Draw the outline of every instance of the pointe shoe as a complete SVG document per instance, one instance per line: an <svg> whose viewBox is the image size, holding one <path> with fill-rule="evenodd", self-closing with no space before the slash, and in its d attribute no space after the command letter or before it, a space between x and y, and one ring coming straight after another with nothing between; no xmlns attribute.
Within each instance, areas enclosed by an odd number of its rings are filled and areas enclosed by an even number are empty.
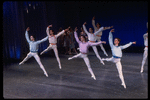
<svg viewBox="0 0 150 100"><path fill-rule="evenodd" d="M109 54L105 53L106 56L109 56L107 55Z"/></svg>
<svg viewBox="0 0 150 100"><path fill-rule="evenodd" d="M44 54L42 53L41 51L40 55Z"/></svg>
<svg viewBox="0 0 150 100"><path fill-rule="evenodd" d="M19 65L25 64L21 62L20 61Z"/></svg>
<svg viewBox="0 0 150 100"><path fill-rule="evenodd" d="M44 75L47 77L48 77L48 75L45 71Z"/></svg>
<svg viewBox="0 0 150 100"><path fill-rule="evenodd" d="M140 73L143 73L143 70L141 70Z"/></svg>
<svg viewBox="0 0 150 100"><path fill-rule="evenodd" d="M68 58L68 60L71 60L73 58Z"/></svg>
<svg viewBox="0 0 150 100"><path fill-rule="evenodd" d="M143 73L143 69L142 67L140 73Z"/></svg>
<svg viewBox="0 0 150 100"><path fill-rule="evenodd" d="M105 65L103 61L99 61L104 65Z"/></svg>
<svg viewBox="0 0 150 100"><path fill-rule="evenodd" d="M96 79L96 78L94 75L90 77L93 78L95 81Z"/></svg>
<svg viewBox="0 0 150 100"><path fill-rule="evenodd" d="M126 87L125 83L123 83L120 85L124 86L125 90L126 88Z"/></svg>
<svg viewBox="0 0 150 100"><path fill-rule="evenodd" d="M59 69L61 69L61 65L59 65Z"/></svg>

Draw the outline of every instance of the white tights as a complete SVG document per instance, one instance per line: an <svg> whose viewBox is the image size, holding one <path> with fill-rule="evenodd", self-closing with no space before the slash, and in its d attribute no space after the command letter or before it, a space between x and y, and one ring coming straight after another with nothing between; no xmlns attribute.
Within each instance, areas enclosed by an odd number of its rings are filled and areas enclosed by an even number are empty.
<svg viewBox="0 0 150 100"><path fill-rule="evenodd" d="M104 60L109 61L110 61L116 64L116 65L119 75L120 80L121 78L122 84L124 87L125 89L126 87L123 75L122 70L122 66L120 60L122 59L118 58L114 58L112 57L110 58L104 58L101 60L106 61Z"/></svg>
<svg viewBox="0 0 150 100"><path fill-rule="evenodd" d="M92 77L96 80L95 76L91 68L89 58L88 60L87 54L84 54L80 53L72 57L71 57L67 59L70 60L76 58L83 58L84 61L87 66L89 73L90 71L91 77Z"/></svg>
<svg viewBox="0 0 150 100"><path fill-rule="evenodd" d="M19 65L20 65L27 61L29 58L34 57L42 70L43 70L45 75L48 77L47 73L44 67L41 62L40 58L37 53L35 53L29 52L22 62L19 63Z"/></svg>
<svg viewBox="0 0 150 100"><path fill-rule="evenodd" d="M107 51L106 53L104 46L103 48L103 44L100 44L100 46L105 55L108 56ZM102 40L98 39L98 42Z"/></svg>
<svg viewBox="0 0 150 100"><path fill-rule="evenodd" d="M53 49L54 52L58 63L59 65L60 70L61 69L61 65L60 60L58 54L57 46L55 45L50 45L46 48L48 49L45 49L45 50L41 52L41 55L46 52L52 49Z"/></svg>
<svg viewBox="0 0 150 100"><path fill-rule="evenodd" d="M97 46L92 46L93 49L97 57L104 66L104 63L101 58L96 47Z"/></svg>
<svg viewBox="0 0 150 100"><path fill-rule="evenodd" d="M148 49L149 48L145 47L143 57L141 69L141 73L142 73L144 69L144 65L146 61L148 54Z"/></svg>

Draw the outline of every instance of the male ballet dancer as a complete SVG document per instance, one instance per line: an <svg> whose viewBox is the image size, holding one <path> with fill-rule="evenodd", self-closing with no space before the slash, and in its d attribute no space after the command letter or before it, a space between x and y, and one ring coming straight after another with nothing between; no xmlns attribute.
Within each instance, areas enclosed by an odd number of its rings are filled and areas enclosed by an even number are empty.
<svg viewBox="0 0 150 100"><path fill-rule="evenodd" d="M41 40L37 41L36 42L33 36L30 36L30 40L29 38L28 31L30 30L29 27L26 29L25 36L28 43L29 43L30 51L27 55L22 62L19 63L19 65L24 64L24 62L28 60L29 58L34 57L38 63L40 67L44 72L44 73L46 76L47 78L48 76L48 75L44 67L41 62L37 52L38 52L39 44L47 40L48 38L48 36Z"/></svg>
<svg viewBox="0 0 150 100"><path fill-rule="evenodd" d="M143 59L142 62L141 71L139 72L143 73L144 67L144 65L146 61L148 54L148 30L147 33L146 33L143 35L145 48L144 49ZM148 21L147 23L147 29L148 27Z"/></svg>
<svg viewBox="0 0 150 100"><path fill-rule="evenodd" d="M85 26L86 22L83 24L83 28L85 32L88 36L88 40L90 40L87 42L95 43L96 39L96 35L100 32L104 30L106 27L102 27L97 31L94 33L93 34L93 29L91 28L89 28L89 33L87 30ZM101 58L96 47L97 46L92 46L93 49L97 57L104 66L104 63Z"/></svg>
<svg viewBox="0 0 150 100"><path fill-rule="evenodd" d="M50 43L48 47L46 48L48 49L46 49L39 54L41 55L46 52L52 49L53 49L54 52L58 63L59 65L60 70L61 69L61 65L60 60L58 55L57 44L57 38L61 35L66 31L68 31L70 27L66 28L68 29L63 30L57 34L55 35L54 36L54 31L53 30L49 30L50 27L52 27L52 25L49 25L46 30L46 32L49 38L49 43Z"/></svg>
<svg viewBox="0 0 150 100"><path fill-rule="evenodd" d="M95 26L95 15L92 20L92 24L94 28L94 32L98 31L101 27L100 23L97 23ZM99 41L101 41L102 31L100 31L96 36L96 40ZM103 44L100 44L100 46L105 55L108 56L107 51L106 53L104 46L103 48ZM105 27L105 29L103 30L109 29L114 27L112 26L110 27Z"/></svg>
<svg viewBox="0 0 150 100"><path fill-rule="evenodd" d="M119 38L115 38L114 41L114 45L113 42L113 37L112 32L114 32L114 29L112 29L109 33L109 39L108 37L109 41L109 44L111 48L112 53L112 57L110 58L104 58L101 60L106 61L104 60L109 61L110 61L116 64L117 69L119 74L120 80L121 78L122 84L120 84L124 86L125 89L126 87L123 75L122 70L122 66L120 60L121 62L122 53L122 49L123 49L127 48L133 44L136 44L136 42L131 42L125 45L121 46L119 46L120 40Z"/></svg>
<svg viewBox="0 0 150 100"><path fill-rule="evenodd" d="M82 35L81 35L80 39L82 40L80 41L77 35L77 31L76 33L77 29L76 27L75 30L74 35L77 42L78 42L79 46L80 53L72 57L69 57L68 60L70 60L74 58L83 58L83 59L87 66L89 73L90 71L91 76L95 81L96 79L96 78L91 68L89 60L87 56L89 46L93 46L98 45L102 43L107 43L105 41L101 41L96 43L86 42L86 37Z"/></svg>

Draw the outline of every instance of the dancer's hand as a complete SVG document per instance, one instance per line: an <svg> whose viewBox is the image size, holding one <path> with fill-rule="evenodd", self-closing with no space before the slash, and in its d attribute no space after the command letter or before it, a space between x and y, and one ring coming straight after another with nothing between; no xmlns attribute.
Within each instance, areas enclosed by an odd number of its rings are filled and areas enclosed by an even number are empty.
<svg viewBox="0 0 150 100"><path fill-rule="evenodd" d="M48 26L48 28L52 27L52 24Z"/></svg>
<svg viewBox="0 0 150 100"><path fill-rule="evenodd" d="M131 42L134 44L136 44L136 40L135 42Z"/></svg>
<svg viewBox="0 0 150 100"><path fill-rule="evenodd" d="M76 26L75 28L75 32L78 30Z"/></svg>
<svg viewBox="0 0 150 100"><path fill-rule="evenodd" d="M110 28L113 28L113 26L110 26Z"/></svg>
<svg viewBox="0 0 150 100"><path fill-rule="evenodd" d="M114 32L114 28L113 30L112 28L110 32Z"/></svg>
<svg viewBox="0 0 150 100"><path fill-rule="evenodd" d="M31 28L27 27L26 31L29 31L30 29Z"/></svg>
<svg viewBox="0 0 150 100"><path fill-rule="evenodd" d="M105 44L106 44L106 41L100 41Z"/></svg>
<svg viewBox="0 0 150 100"><path fill-rule="evenodd" d="M65 32L69 30L70 26L68 28L64 30Z"/></svg>
<svg viewBox="0 0 150 100"><path fill-rule="evenodd" d="M87 24L85 21L83 25Z"/></svg>

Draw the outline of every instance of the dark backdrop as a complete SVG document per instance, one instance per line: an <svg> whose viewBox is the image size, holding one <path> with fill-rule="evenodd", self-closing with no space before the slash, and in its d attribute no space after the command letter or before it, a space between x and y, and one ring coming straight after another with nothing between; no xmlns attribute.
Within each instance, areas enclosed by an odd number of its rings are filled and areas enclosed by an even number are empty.
<svg viewBox="0 0 150 100"><path fill-rule="evenodd" d="M25 31L27 27L31 27L29 33L35 36L36 40L43 39L46 35L46 28L49 24L53 24L53 28L56 33L61 26L64 29L70 26L73 28L77 26L79 30L77 31L80 32L81 25L86 21L87 23L86 28L92 27L91 20L94 15L96 17L95 21L101 23L102 26L108 26L113 25L115 30L114 37L119 37L121 40L121 44L125 44L131 41L135 41L138 43L132 46L124 51L131 52L143 52L144 46L143 38L143 34L146 33L147 29L146 24L148 20L148 2L146 1L110 1L53 1L47 2L37 1L39 2L34 1L30 2L30 1L25 2L17 1L15 2L7 1L3 3L3 60L9 60L10 58L19 59L23 59L29 51L28 43L26 42L25 35ZM108 43L108 36L109 30L104 31L102 36L102 40L107 42L105 46L107 50L111 50ZM48 41L41 44L40 43L39 52L45 49L48 45Z"/></svg>

